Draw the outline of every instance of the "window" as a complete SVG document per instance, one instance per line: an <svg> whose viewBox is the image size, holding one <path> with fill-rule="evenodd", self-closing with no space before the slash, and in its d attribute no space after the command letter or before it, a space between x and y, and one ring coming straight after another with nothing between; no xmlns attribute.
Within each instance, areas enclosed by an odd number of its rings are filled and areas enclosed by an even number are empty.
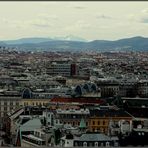
<svg viewBox="0 0 148 148"><path fill-rule="evenodd" d="M56 120L56 124L58 124L58 120Z"/></svg>
<svg viewBox="0 0 148 148"><path fill-rule="evenodd" d="M19 102L16 102L16 106L19 106Z"/></svg>
<svg viewBox="0 0 148 148"><path fill-rule="evenodd" d="M7 111L7 107L4 107L4 111Z"/></svg>
<svg viewBox="0 0 148 148"><path fill-rule="evenodd" d="M93 145L93 143L90 142L89 145L91 148Z"/></svg>
<svg viewBox="0 0 148 148"><path fill-rule="evenodd" d="M114 145L116 147L118 147L118 142L115 142Z"/></svg>
<svg viewBox="0 0 148 148"><path fill-rule="evenodd" d="M98 147L98 142L95 142L95 147Z"/></svg>
<svg viewBox="0 0 148 148"><path fill-rule="evenodd" d="M106 142L106 147L109 147L110 145L110 143L108 142Z"/></svg>
<svg viewBox="0 0 148 148"><path fill-rule="evenodd" d="M13 110L13 107L11 105L10 110Z"/></svg>
<svg viewBox="0 0 148 148"><path fill-rule="evenodd" d="M41 134L41 138L44 138L44 134Z"/></svg>
<svg viewBox="0 0 148 148"><path fill-rule="evenodd" d="M5 100L4 105L7 106L7 102Z"/></svg>
<svg viewBox="0 0 148 148"><path fill-rule="evenodd" d="M10 106L13 106L13 102L11 100L10 102Z"/></svg>
<svg viewBox="0 0 148 148"><path fill-rule="evenodd" d="M93 125L95 125L95 121L93 121Z"/></svg>
<svg viewBox="0 0 148 148"><path fill-rule="evenodd" d="M105 130L101 127L100 130L102 132Z"/></svg>
<svg viewBox="0 0 148 148"><path fill-rule="evenodd" d="M88 122L86 122L86 126L88 126Z"/></svg>
<svg viewBox="0 0 148 148"><path fill-rule="evenodd" d="M83 147L87 147L87 142L84 142L83 145Z"/></svg>
<svg viewBox="0 0 148 148"><path fill-rule="evenodd" d="M98 125L100 125L100 121L98 121Z"/></svg>
<svg viewBox="0 0 148 148"><path fill-rule="evenodd" d="M105 125L105 121L103 121L103 125Z"/></svg>
<svg viewBox="0 0 148 148"><path fill-rule="evenodd" d="M5 116L8 114L5 112L4 115Z"/></svg>
<svg viewBox="0 0 148 148"><path fill-rule="evenodd" d="M73 143L76 145L73 146L78 146L78 143L77 142Z"/></svg>

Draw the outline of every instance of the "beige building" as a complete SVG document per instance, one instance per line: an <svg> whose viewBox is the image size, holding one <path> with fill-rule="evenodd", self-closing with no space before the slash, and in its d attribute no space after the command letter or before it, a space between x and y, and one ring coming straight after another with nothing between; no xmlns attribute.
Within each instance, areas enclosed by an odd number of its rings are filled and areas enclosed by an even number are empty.
<svg viewBox="0 0 148 148"><path fill-rule="evenodd" d="M47 106L45 105L49 104L50 99L46 98L48 99L41 99L43 98L36 99L33 98L29 99L21 99L20 105L21 104L23 106Z"/></svg>
<svg viewBox="0 0 148 148"><path fill-rule="evenodd" d="M3 117L7 115L5 114L12 112L14 110L15 110L20 107L21 103L21 97L17 96L0 96L0 118L4 118Z"/></svg>

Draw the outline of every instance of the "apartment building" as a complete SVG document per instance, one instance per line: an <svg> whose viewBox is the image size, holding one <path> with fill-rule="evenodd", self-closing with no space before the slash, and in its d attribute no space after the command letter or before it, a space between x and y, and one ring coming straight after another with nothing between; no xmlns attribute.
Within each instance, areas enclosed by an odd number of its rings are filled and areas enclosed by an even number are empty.
<svg viewBox="0 0 148 148"><path fill-rule="evenodd" d="M71 76L77 75L77 65L76 64L66 63L57 62L53 62L49 64L46 72L48 73L46 74L53 75L68 76L68 77Z"/></svg>
<svg viewBox="0 0 148 148"><path fill-rule="evenodd" d="M124 120L129 122L132 121L132 116L130 115L126 112L120 109L116 110L117 109L111 109L107 108L105 109L100 109L90 110L89 126L89 130L93 132L101 132L107 134L109 130L110 122L111 121L116 123L117 125L119 121Z"/></svg>
<svg viewBox="0 0 148 148"><path fill-rule="evenodd" d="M14 110L15 110L20 107L21 103L21 96L0 96L0 118L4 118L3 117L7 115L5 114L12 112Z"/></svg>

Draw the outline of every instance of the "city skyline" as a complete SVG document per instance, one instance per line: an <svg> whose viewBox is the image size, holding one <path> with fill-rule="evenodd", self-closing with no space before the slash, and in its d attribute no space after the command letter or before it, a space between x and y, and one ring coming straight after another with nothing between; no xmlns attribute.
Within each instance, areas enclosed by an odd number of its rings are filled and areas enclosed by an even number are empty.
<svg viewBox="0 0 148 148"><path fill-rule="evenodd" d="M47 2L42 2L0 2L0 16L1 18L0 22L1 26L0 27L1 31L0 40L7 40L23 38L30 37L50 37L48 38L68 36L70 35L82 38L88 40L96 40L94 39L102 40L115 40L128 37L139 36L147 37L148 31L147 32L148 20L148 2Z"/></svg>

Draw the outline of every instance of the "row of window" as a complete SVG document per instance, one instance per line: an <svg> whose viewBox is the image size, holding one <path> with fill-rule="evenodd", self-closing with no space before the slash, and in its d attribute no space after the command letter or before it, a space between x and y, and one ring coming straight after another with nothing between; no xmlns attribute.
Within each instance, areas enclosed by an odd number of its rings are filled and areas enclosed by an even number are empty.
<svg viewBox="0 0 148 148"><path fill-rule="evenodd" d="M78 121L69 121L71 122L67 121L68 122L64 121L62 122L65 124L70 124L74 126L80 125L80 122ZM100 122L102 121L93 121L92 124L94 125L106 125L107 122L105 121ZM86 126L88 126L88 122L86 122ZM63 116L63 118L64 118L64 117ZM101 123L102 123L103 124L101 124ZM95 132L95 129L94 130ZM100 129L99 128L99 130L100 130Z"/></svg>
<svg viewBox="0 0 148 148"><path fill-rule="evenodd" d="M95 125L101 125L102 122L102 125L106 125L106 121L101 121L103 122L99 121L92 121L92 124Z"/></svg>
<svg viewBox="0 0 148 148"><path fill-rule="evenodd" d="M106 133L107 131L107 129L105 128L92 128L92 131L95 132L101 132Z"/></svg>
<svg viewBox="0 0 148 148"><path fill-rule="evenodd" d="M0 112L0 117L5 117L7 114L6 110L5 112Z"/></svg>
<svg viewBox="0 0 148 148"><path fill-rule="evenodd" d="M39 145L45 145L45 141L41 141L29 138L25 136L23 136L22 139L31 143Z"/></svg>
<svg viewBox="0 0 148 148"><path fill-rule="evenodd" d="M13 106L14 105L18 106L19 104L19 102L9 101L11 102L7 101L1 102L0 100L0 107L2 105L6 106L9 105Z"/></svg>
<svg viewBox="0 0 148 148"><path fill-rule="evenodd" d="M63 118L74 119L79 119L84 118L84 119L88 118L88 116L83 114L59 114L59 116L62 120Z"/></svg>
<svg viewBox="0 0 148 148"><path fill-rule="evenodd" d="M94 145L96 147L100 146L104 146L109 147L110 146L110 142L99 142L91 143L83 142L83 147L93 146ZM75 146L78 146L80 144L77 142L75 142ZM117 144L116 143L116 145L117 145Z"/></svg>
<svg viewBox="0 0 148 148"><path fill-rule="evenodd" d="M35 136L40 138L44 138L44 135L39 132L35 131L34 134Z"/></svg>
<svg viewBox="0 0 148 148"><path fill-rule="evenodd" d="M46 106L47 104L48 103L40 102L32 102L31 105L36 106ZM24 102L24 106L27 106L31 104L28 102Z"/></svg>
<svg viewBox="0 0 148 148"><path fill-rule="evenodd" d="M70 124L74 126L79 126L80 124L81 123L76 121L74 122L64 122L64 124ZM88 126L88 122L86 122L86 126Z"/></svg>

